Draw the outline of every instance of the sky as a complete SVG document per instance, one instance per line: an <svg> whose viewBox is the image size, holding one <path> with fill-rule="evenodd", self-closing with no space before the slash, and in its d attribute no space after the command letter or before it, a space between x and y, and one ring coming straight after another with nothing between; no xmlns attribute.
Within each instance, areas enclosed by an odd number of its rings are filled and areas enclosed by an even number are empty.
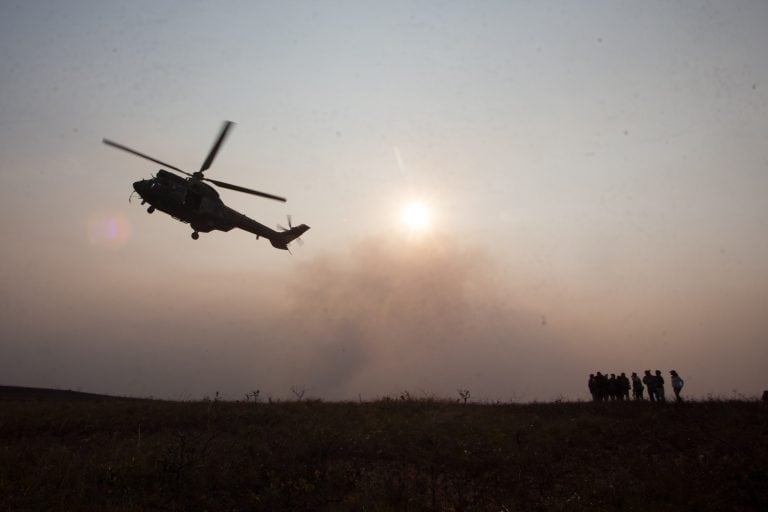
<svg viewBox="0 0 768 512"><path fill-rule="evenodd" d="M452 398L466 388L475 400L523 401L588 398L587 374L676 369L685 380L684 394L693 397L756 396L768 387L768 13L765 1L536 2L369 1L277 2L70 2L2 0L0 15L0 384L60 388L132 396L193 400L214 395L236 400L259 388L263 397L293 398L295 389L326 400L372 399L403 394ZM225 119L237 123L206 176L289 198L286 204L222 190L226 204L265 224L307 223L311 228L289 255L243 231L205 233L194 242L190 227L129 200L132 182L152 176L159 166L101 144L105 136L187 170L201 165ZM424 226L408 225L402 214L415 201L424 206Z"/></svg>

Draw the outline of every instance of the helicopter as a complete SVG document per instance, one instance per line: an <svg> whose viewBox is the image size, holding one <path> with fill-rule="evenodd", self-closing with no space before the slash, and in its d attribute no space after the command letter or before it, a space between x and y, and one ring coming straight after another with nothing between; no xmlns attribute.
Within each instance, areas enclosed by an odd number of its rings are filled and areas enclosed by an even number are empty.
<svg viewBox="0 0 768 512"><path fill-rule="evenodd" d="M142 153L131 148L105 138L101 141L107 145L146 159L188 177L184 178L162 168L150 179L144 179L133 183L134 190L142 199L142 205L149 203L148 214L159 210L184 223L190 224L193 230L191 237L195 240L199 239L199 232L207 233L214 230L227 232L234 228L242 229L269 240L272 246L278 249L288 250L288 244L295 240L310 228L305 224L293 227L288 215L288 229L278 225L280 231L276 231L225 205L214 188L204 182L209 182L219 187L284 202L285 198L205 177L203 173L209 169L234 123L230 121L225 121L220 132L199 171L191 173Z"/></svg>

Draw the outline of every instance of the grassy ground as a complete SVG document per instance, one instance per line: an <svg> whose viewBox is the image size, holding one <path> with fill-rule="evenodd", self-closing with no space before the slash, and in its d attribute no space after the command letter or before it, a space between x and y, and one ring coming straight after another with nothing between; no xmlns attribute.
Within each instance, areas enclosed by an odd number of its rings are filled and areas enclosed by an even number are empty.
<svg viewBox="0 0 768 512"><path fill-rule="evenodd" d="M42 399L7 397L0 400L0 510L182 510L186 511L315 510L487 510L491 511L591 510L683 511L768 510L768 407L758 402L697 402L659 406L647 403L567 403L504 405L461 404L435 401L385 401L362 403L285 402L281 403L182 402L118 399Z"/></svg>

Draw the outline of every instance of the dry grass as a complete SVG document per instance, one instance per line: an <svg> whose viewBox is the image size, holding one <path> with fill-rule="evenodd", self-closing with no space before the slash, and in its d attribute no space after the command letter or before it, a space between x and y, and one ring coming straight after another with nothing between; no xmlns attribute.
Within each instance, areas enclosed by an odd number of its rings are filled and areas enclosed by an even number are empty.
<svg viewBox="0 0 768 512"><path fill-rule="evenodd" d="M747 401L712 401L654 406L648 403L463 404L430 400L388 400L364 403L323 403L316 401L270 403L79 399L24 400L17 397L0 401L0 510L200 510L223 511L278 510L588 510L592 511L625 510L768 510L768 406Z"/></svg>

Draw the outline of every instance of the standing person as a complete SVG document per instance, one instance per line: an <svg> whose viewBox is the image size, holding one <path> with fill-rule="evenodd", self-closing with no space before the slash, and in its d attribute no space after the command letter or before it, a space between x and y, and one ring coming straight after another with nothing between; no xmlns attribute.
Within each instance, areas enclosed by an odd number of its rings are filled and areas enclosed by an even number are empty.
<svg viewBox="0 0 768 512"><path fill-rule="evenodd" d="M631 378L632 380L632 384L633 396L634 400L638 400L642 401L643 397L644 387L642 381L636 372L632 372Z"/></svg>
<svg viewBox="0 0 768 512"><path fill-rule="evenodd" d="M629 380L623 371L618 378L621 396L620 394L620 400L629 400L629 396L630 384Z"/></svg>
<svg viewBox="0 0 768 512"><path fill-rule="evenodd" d="M660 370L656 370L655 373L656 391L657 401L665 402L665 395L664 386L665 382L663 378L662 374Z"/></svg>
<svg viewBox="0 0 768 512"><path fill-rule="evenodd" d="M608 381L607 377L598 371L595 377L595 385L597 393L598 401L606 401L608 393Z"/></svg>
<svg viewBox="0 0 768 512"><path fill-rule="evenodd" d="M588 384L588 388L594 402L598 400L598 398L596 385L594 373L589 375Z"/></svg>
<svg viewBox="0 0 768 512"><path fill-rule="evenodd" d="M611 373L608 382L608 393L610 401L615 401L619 393L618 390L618 385L615 373Z"/></svg>
<svg viewBox="0 0 768 512"><path fill-rule="evenodd" d="M656 391L656 380L649 370L645 370L644 375L642 381L645 385L648 391L649 400L652 402L655 402L657 398Z"/></svg>
<svg viewBox="0 0 768 512"><path fill-rule="evenodd" d="M682 389L684 384L683 380L674 369L670 371L671 377L671 384L675 395L676 401L680 402L683 400L680 396L680 392Z"/></svg>

